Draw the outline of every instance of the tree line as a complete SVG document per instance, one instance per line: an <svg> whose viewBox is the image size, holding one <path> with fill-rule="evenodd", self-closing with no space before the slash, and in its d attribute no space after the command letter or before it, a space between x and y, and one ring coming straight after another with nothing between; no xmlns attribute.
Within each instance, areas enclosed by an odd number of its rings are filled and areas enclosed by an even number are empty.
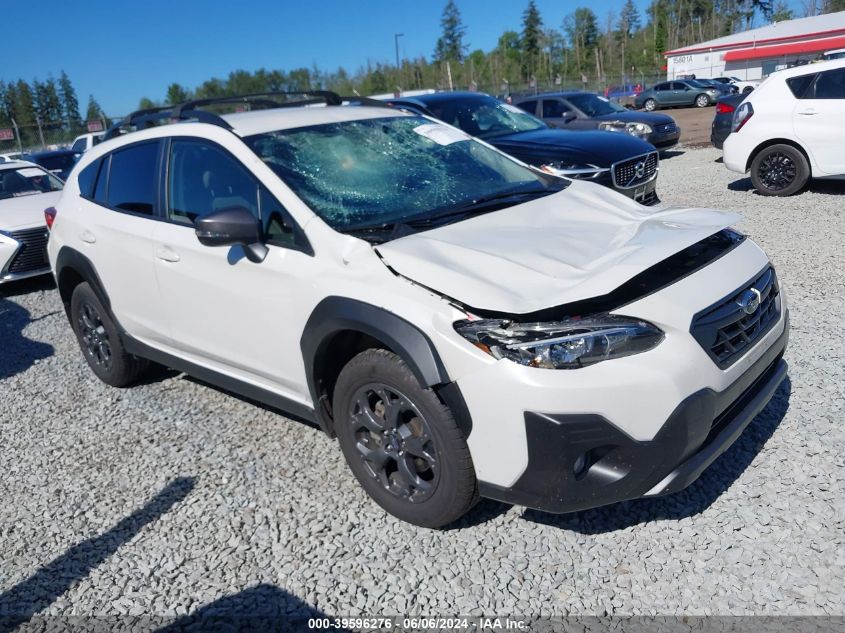
<svg viewBox="0 0 845 633"><path fill-rule="evenodd" d="M192 98L198 99L254 92L329 89L345 95L367 95L426 88L454 89L477 89L499 94L551 87L581 86L596 90L619 83L651 83L666 75L663 52L763 25L798 17L783 0L652 0L643 15L632 0L625 0L618 12L600 16L588 7L578 7L555 24L541 14L534 0L527 1L519 30L505 30L492 50L471 49L457 1L448 0L441 16L441 31L430 58L401 59L399 66L385 62L368 63L353 74L342 68L327 72L316 67L285 70L234 71L224 78L212 78L191 89L176 83L169 85L162 100L141 99L140 108L176 103ZM804 0L805 16L845 10L845 0Z"/></svg>
<svg viewBox="0 0 845 633"><path fill-rule="evenodd" d="M94 97L90 94L84 118L81 116L80 107L76 91L66 72L62 71L58 79L50 77L43 81L36 79L29 81L22 79L5 82L0 80L0 128L17 128L23 147L39 145L43 137L46 142L62 142L86 130L86 122L99 119L108 122L102 109ZM10 145L8 140L3 146Z"/></svg>

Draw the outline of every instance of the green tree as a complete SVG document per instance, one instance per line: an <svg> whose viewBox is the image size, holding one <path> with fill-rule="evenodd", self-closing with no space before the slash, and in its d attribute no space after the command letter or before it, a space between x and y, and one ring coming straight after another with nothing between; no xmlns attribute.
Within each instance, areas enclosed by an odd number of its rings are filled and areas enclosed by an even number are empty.
<svg viewBox="0 0 845 633"><path fill-rule="evenodd" d="M831 13L836 12L845 11L845 0L824 0L822 4L821 13Z"/></svg>
<svg viewBox="0 0 845 633"><path fill-rule="evenodd" d="M462 62L469 47L463 41L466 29L463 24L459 9L453 0L449 0L443 12L441 19L442 36L436 42L434 57L436 62L451 61Z"/></svg>
<svg viewBox="0 0 845 633"><path fill-rule="evenodd" d="M15 87L15 91L14 116L18 125L22 127L35 125L36 117L35 105L32 90L26 81L22 80L18 80Z"/></svg>
<svg viewBox="0 0 845 633"><path fill-rule="evenodd" d="M146 97L142 97L139 102L138 106L138 110L144 110L151 109L157 107L157 104L150 99Z"/></svg>
<svg viewBox="0 0 845 633"><path fill-rule="evenodd" d="M529 0L528 5L523 14L523 28L521 36L520 45L523 56L523 61L522 68L524 76L527 78L537 74L538 62L540 56L543 22L534 0Z"/></svg>
<svg viewBox="0 0 845 633"><path fill-rule="evenodd" d="M790 7L782 0L775 3L772 14L770 19L773 23L790 20L795 17L794 13ZM845 0L843 0L843 4L845 4Z"/></svg>
<svg viewBox="0 0 845 633"><path fill-rule="evenodd" d="M75 91L69 78L65 71L62 71L59 80L59 95L61 102L62 113L63 117L71 128L78 127L80 123L79 103Z"/></svg>
<svg viewBox="0 0 845 633"><path fill-rule="evenodd" d="M104 116L103 110L99 104L95 99L93 95L89 95L89 98L86 113L86 120L89 121L99 119Z"/></svg>
<svg viewBox="0 0 845 633"><path fill-rule="evenodd" d="M178 83L173 83L168 86L165 98L165 102L170 105L176 105L187 101L191 98L189 91Z"/></svg>

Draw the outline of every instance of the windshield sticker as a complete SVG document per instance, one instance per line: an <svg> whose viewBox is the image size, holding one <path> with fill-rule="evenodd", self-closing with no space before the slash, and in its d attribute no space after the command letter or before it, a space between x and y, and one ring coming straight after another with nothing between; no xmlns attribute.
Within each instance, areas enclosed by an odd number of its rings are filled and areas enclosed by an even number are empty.
<svg viewBox="0 0 845 633"><path fill-rule="evenodd" d="M440 145L445 146L462 141L470 140L470 136L457 129L442 125L433 123L431 124L425 124L414 128L413 131L422 136Z"/></svg>
<svg viewBox="0 0 845 633"><path fill-rule="evenodd" d="M608 103L611 101L605 97L598 95L597 94L598 99L604 102Z"/></svg>
<svg viewBox="0 0 845 633"><path fill-rule="evenodd" d="M41 169L32 167L33 168L29 168L19 169L18 172L21 176L29 178L33 177L42 176L46 175Z"/></svg>

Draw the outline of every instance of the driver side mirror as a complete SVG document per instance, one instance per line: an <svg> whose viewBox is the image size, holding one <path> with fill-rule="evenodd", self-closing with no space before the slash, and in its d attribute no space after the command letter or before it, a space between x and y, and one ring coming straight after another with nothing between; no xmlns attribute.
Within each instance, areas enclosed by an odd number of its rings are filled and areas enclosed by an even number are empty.
<svg viewBox="0 0 845 633"><path fill-rule="evenodd" d="M259 220L247 209L243 207L228 207L211 213L196 219L195 224L195 233L201 244L212 247L217 246L228 246L241 245L248 260L254 263L261 263L266 257L268 250L262 239L262 228Z"/></svg>
<svg viewBox="0 0 845 633"><path fill-rule="evenodd" d="M564 122L568 123L576 119L577 115L573 112L568 110L564 110L560 116Z"/></svg>

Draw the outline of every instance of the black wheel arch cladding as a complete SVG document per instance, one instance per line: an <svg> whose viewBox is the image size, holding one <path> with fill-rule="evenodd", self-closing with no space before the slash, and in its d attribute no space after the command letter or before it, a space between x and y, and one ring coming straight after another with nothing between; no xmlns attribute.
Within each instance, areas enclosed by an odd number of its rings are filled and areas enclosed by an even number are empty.
<svg viewBox="0 0 845 633"><path fill-rule="evenodd" d="M450 381L448 374L431 340L417 327L399 316L382 308L347 297L329 296L321 301L315 308L307 321L300 340L308 385L321 425L327 432L332 433L332 424L330 412L326 406L328 395L321 377L321 369L327 361L327 351L334 337L344 332L353 331L379 341L403 360L423 387L433 387L449 406L453 408L456 417L465 418L466 406L459 397L458 390L445 387Z"/></svg>

